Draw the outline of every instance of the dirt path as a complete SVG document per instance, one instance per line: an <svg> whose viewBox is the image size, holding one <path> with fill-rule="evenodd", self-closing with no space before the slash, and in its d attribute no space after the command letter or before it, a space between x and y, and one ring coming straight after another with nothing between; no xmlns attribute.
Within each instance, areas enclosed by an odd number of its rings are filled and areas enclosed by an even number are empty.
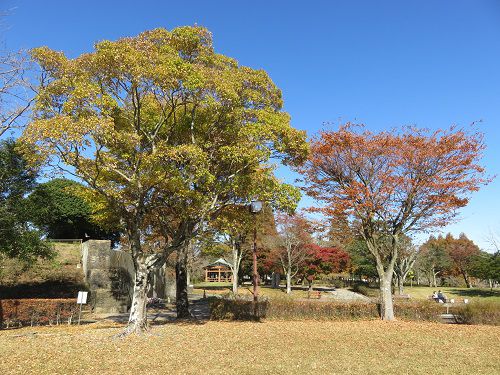
<svg viewBox="0 0 500 375"><path fill-rule="evenodd" d="M148 308L148 320L152 325L159 324L163 324L168 322L172 322L176 320L176 312L175 305L169 304L164 308ZM197 295L192 295L190 298L190 311L194 318L201 321L208 320L210 316L207 300ZM106 320L118 323L126 323L129 317L129 313L117 313L113 314L92 314L85 318L92 320L106 321Z"/></svg>
<svg viewBox="0 0 500 375"><path fill-rule="evenodd" d="M347 301L361 301L370 302L371 300L370 298L361 294L353 292L349 290L345 289L337 289L337 290L325 293L325 296L332 300Z"/></svg>

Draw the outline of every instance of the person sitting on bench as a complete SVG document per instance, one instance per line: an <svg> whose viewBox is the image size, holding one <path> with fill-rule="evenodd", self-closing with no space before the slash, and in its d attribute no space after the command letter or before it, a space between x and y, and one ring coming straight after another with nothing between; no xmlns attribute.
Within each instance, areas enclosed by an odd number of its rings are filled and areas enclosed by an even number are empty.
<svg viewBox="0 0 500 375"><path fill-rule="evenodd" d="M446 297L445 296L441 291L440 289L437 294L438 300L439 301L443 303L446 301Z"/></svg>
<svg viewBox="0 0 500 375"><path fill-rule="evenodd" d="M438 302L438 296L436 291L434 291L431 298L436 302Z"/></svg>

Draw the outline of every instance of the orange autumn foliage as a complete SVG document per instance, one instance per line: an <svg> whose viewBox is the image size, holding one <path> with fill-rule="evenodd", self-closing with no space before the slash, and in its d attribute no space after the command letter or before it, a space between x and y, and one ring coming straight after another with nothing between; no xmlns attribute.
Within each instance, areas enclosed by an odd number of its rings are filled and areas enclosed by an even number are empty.
<svg viewBox="0 0 500 375"><path fill-rule="evenodd" d="M456 216L457 210L467 204L471 193L490 181L479 161L485 146L481 132L470 134L463 130L450 129L433 131L408 127L374 134L360 126L349 123L340 127L338 131L324 131L312 140L311 154L308 164L300 170L306 177L307 184L306 193L324 203L323 207L314 209L332 217L348 215L359 220L364 224L369 221L391 232L398 231L403 233L449 224Z"/></svg>
<svg viewBox="0 0 500 375"><path fill-rule="evenodd" d="M391 286L396 261L398 257L398 247L403 235L449 224L455 219L459 209L468 203L470 194L489 182L484 169L479 163L484 147L482 133L471 133L455 128L433 131L409 127L374 133L349 123L340 127L338 131L323 131L312 141L310 157L305 166L298 170L305 175L306 193L319 201L322 205L311 209L331 218L346 218L364 240L376 263L377 272L380 280L381 315L384 320L394 320Z"/></svg>

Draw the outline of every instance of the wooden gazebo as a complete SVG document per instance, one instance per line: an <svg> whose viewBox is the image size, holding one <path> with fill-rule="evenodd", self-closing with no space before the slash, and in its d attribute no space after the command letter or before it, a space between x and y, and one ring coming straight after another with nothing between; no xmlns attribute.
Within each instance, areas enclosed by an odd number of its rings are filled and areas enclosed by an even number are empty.
<svg viewBox="0 0 500 375"><path fill-rule="evenodd" d="M232 282L232 275L231 266L228 262L221 258L203 268L205 269L205 282Z"/></svg>

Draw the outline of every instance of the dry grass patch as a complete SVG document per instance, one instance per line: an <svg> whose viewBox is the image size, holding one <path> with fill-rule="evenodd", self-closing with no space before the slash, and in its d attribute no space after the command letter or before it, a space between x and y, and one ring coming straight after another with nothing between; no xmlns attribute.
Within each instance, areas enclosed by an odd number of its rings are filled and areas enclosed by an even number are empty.
<svg viewBox="0 0 500 375"><path fill-rule="evenodd" d="M0 258L0 296L11 299L26 298L76 298L76 292L85 288L84 283L84 277L82 269L77 267L81 258L81 244L72 244L58 243L54 245L56 252L55 258L50 260L38 260L35 264L28 268L21 261L14 259Z"/></svg>
<svg viewBox="0 0 500 375"><path fill-rule="evenodd" d="M489 374L500 373L500 328L488 326L463 326L422 323L367 321L353 322L270 321L263 323L241 322L209 322L205 324L170 324L154 328L150 335L120 339L111 338L122 329L103 326L57 327L31 328L0 332L0 373L5 375L24 373L51 374L83 374L92 373L115 374L216 374L227 373L250 374L276 374L280 373L301 374L373 374L377 373L392 374Z"/></svg>

